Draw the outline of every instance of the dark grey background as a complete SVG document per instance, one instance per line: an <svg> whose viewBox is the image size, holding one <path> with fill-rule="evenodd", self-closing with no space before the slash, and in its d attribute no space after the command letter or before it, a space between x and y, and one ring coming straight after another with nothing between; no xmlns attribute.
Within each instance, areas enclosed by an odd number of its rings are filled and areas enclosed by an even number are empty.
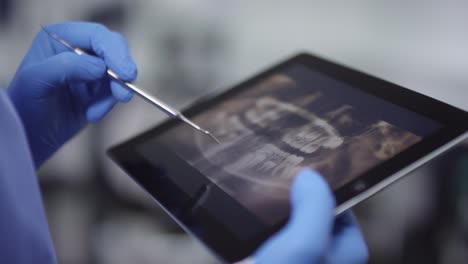
<svg viewBox="0 0 468 264"><path fill-rule="evenodd" d="M207 91L226 88L299 51L311 51L423 93L467 110L468 62L467 2L458 0L437 1L433 0L385 1L366 0L349 2L304 0L290 1L253 0L246 2L210 0L193 1L181 0L0 0L0 83L7 86L41 24L67 20L90 20L102 22L126 36L140 70L138 83L149 91L181 107ZM189 239L168 220L147 195L132 183L104 154L108 146L135 135L159 122L163 115L136 98L126 106L120 106L99 125L91 126L67 145L41 169L40 176L50 225L60 262L65 264L92 263L210 263L214 260L198 243ZM369 246L372 263L468 263L467 245L468 215L467 150L460 149L442 160L433 162L364 203L355 210Z"/></svg>

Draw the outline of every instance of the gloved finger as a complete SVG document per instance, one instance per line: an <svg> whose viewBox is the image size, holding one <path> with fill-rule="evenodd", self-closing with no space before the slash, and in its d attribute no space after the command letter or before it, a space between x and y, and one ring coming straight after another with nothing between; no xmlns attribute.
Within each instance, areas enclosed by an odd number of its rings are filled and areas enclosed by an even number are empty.
<svg viewBox="0 0 468 264"><path fill-rule="evenodd" d="M110 88L110 82L108 78L104 77L104 78L94 81L83 83L75 83L69 87L72 94L73 98L79 105L83 107L84 111L90 106L95 103L107 97L112 96Z"/></svg>
<svg viewBox="0 0 468 264"><path fill-rule="evenodd" d="M99 58L87 55L79 55L69 52L65 52L48 58L34 65L26 67L21 71L20 80L24 86L36 85L44 89L35 89L36 96L46 95L56 89L62 88L65 85L69 85L75 83L81 83L93 81L101 79L105 75L106 67L103 61Z"/></svg>
<svg viewBox="0 0 468 264"><path fill-rule="evenodd" d="M327 182L317 173L310 170L304 170L295 178L291 191L291 198L292 212L288 224L277 234L263 245L256 254L255 259L260 263L316 263L322 260L326 251L331 236L334 216L335 201Z"/></svg>
<svg viewBox="0 0 468 264"><path fill-rule="evenodd" d="M338 216L336 224L336 233L330 247L330 250L327 256L327 263L334 264L346 263L355 264L359 264L366 263L368 258L368 251L363 237L357 225L354 217L350 211L348 211Z"/></svg>
<svg viewBox="0 0 468 264"><path fill-rule="evenodd" d="M105 77L95 82L89 83L87 83L86 92L88 96L89 102L90 103L86 104L88 106L93 103L97 101L101 100L106 97L112 96L110 86L110 81L108 77Z"/></svg>
<svg viewBox="0 0 468 264"><path fill-rule="evenodd" d="M132 99L133 95L133 92L132 92L115 81L111 81L110 85L113 96L122 102L128 102Z"/></svg>
<svg viewBox="0 0 468 264"><path fill-rule="evenodd" d="M57 24L49 26L46 29L59 36L75 46L92 52L103 59L108 68L112 69L123 81L132 81L136 79L137 75L137 68L130 54L126 40L121 34L111 31L104 26L96 23L78 22L71 22L73 23ZM119 85L113 85L112 93L116 99L123 102L128 102L131 98L133 93L129 90ZM55 43L57 46L62 44Z"/></svg>
<svg viewBox="0 0 468 264"><path fill-rule="evenodd" d="M126 81L132 81L136 79L137 75L137 68L130 54L126 40L121 34L111 31L101 24L84 22L72 22L68 23L64 23L47 26L47 30L55 34L75 46L92 52L103 59L108 67L114 71L120 78ZM55 44L61 46L61 44L57 43Z"/></svg>
<svg viewBox="0 0 468 264"><path fill-rule="evenodd" d="M327 241L327 238L330 234L332 228L334 216L335 200L327 182L325 181L323 177L316 172L311 170L303 170L296 178L292 186L291 195L292 214L289 226L291 232L296 232L297 237L309 238L313 235L324 238L320 243Z"/></svg>
<svg viewBox="0 0 468 264"><path fill-rule="evenodd" d="M115 98L111 96L108 97L103 99L93 104L89 107L88 108L86 112L86 118L88 122L94 123L98 122L115 106L117 102Z"/></svg>

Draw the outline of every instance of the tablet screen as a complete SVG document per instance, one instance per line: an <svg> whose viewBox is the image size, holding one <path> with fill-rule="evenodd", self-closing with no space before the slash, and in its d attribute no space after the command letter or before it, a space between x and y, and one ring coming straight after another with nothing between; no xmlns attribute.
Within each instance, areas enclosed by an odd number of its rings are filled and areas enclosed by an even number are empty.
<svg viewBox="0 0 468 264"><path fill-rule="evenodd" d="M164 145L222 189L226 194L246 208L262 222L267 225L273 225L286 218L289 213L289 190L294 177L302 167L312 168L320 172L334 190L354 180L362 173L393 157L438 130L441 124L411 111L383 100L300 64L295 64L274 73L209 108L189 118L215 135L222 142L218 145L209 137L182 123L172 127L153 140ZM143 153L151 150L151 144L146 143L139 147Z"/></svg>

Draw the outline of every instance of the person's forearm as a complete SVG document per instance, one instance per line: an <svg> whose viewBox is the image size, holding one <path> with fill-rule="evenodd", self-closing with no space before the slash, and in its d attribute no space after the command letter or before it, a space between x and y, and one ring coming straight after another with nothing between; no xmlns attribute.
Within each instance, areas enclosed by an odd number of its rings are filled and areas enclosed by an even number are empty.
<svg viewBox="0 0 468 264"><path fill-rule="evenodd" d="M53 153L49 153L49 148L45 148L34 144L34 142L38 142L30 138L34 136L34 131L31 131L25 124L23 116L20 110L22 108L18 106L12 98L8 90L7 89L7 93L10 100L14 108L21 123L22 127L27 139L29 149L36 169L38 169L52 154ZM30 144L33 143L33 145Z"/></svg>

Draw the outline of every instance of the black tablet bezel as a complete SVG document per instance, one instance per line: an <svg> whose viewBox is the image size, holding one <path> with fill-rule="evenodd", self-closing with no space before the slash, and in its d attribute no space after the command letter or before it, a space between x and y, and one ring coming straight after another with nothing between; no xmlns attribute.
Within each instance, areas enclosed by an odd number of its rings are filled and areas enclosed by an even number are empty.
<svg viewBox="0 0 468 264"><path fill-rule="evenodd" d="M466 112L439 101L394 84L346 67L309 54L300 54L220 94L206 98L187 108L183 113L189 118L205 109L242 91L275 72L279 72L293 64L300 64L348 84L354 88L375 96L431 119L443 125L442 129L430 135L391 159L373 168L342 187L335 191L338 206L365 192L380 182L465 133L468 129L468 116ZM160 177L157 175L169 175L175 173L181 173L189 175L196 174L201 177L205 177L162 146L161 147L161 162L171 163L178 166L171 166L170 171L164 165L165 171L159 171L136 151L135 146L139 145L178 124L177 120L170 119L158 126L128 141L110 149L109 154L113 160L121 166L124 170L156 199L186 230L201 240L218 255L225 260L231 262L238 261L249 255L266 239L283 226L286 220L273 227L263 230L247 241L241 241L206 211L199 209L191 215L180 213L182 209L193 203L193 197L186 196L164 176Z"/></svg>

